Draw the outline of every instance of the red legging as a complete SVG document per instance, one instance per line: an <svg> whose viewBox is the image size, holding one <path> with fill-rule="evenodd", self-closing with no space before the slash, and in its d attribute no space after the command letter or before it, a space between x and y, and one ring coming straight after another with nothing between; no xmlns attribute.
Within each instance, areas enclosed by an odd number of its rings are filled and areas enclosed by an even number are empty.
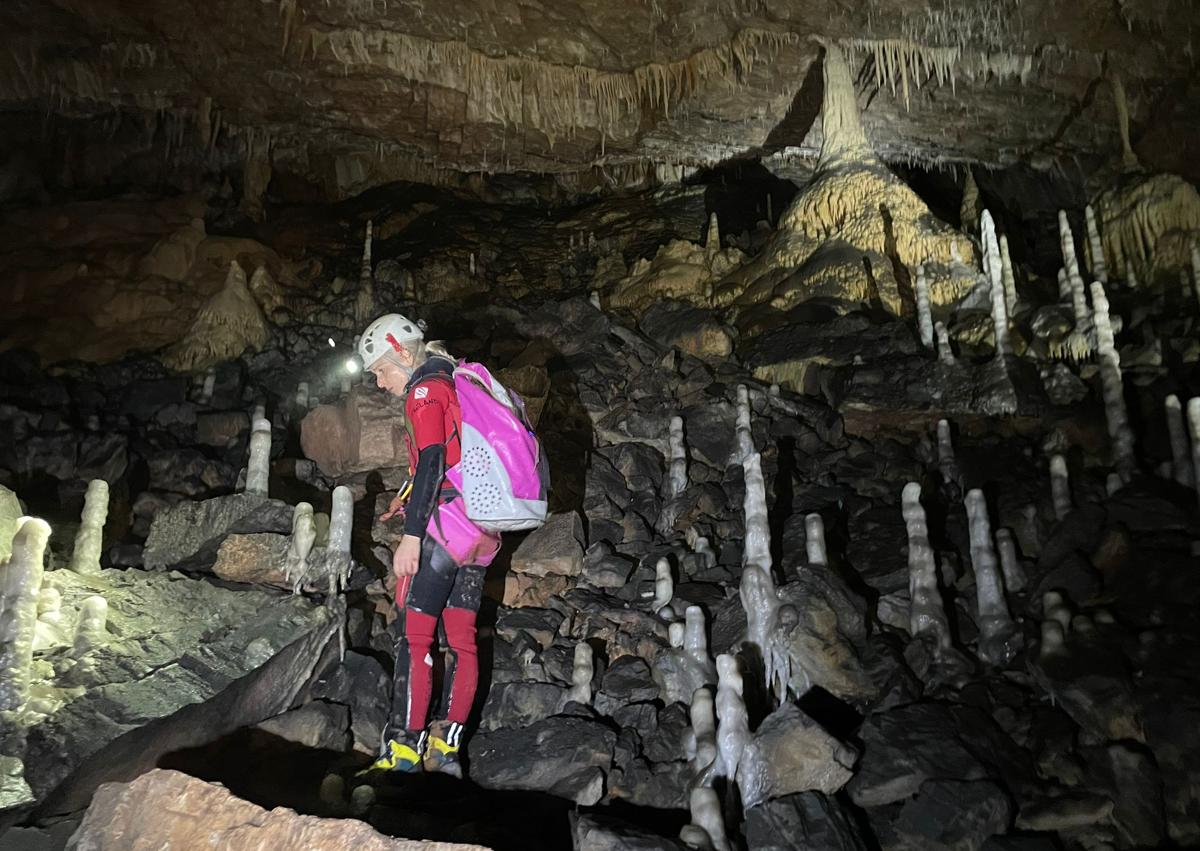
<svg viewBox="0 0 1200 851"><path fill-rule="evenodd" d="M441 707L446 720L464 725L470 712L478 681L478 660L476 642L476 617L480 605L485 569L477 565L458 566L442 546L430 537L423 539L419 569L415 576L403 578L397 585L397 601L400 611L395 649L394 689L387 738L393 738L402 731L422 731L426 725L432 690L432 655L435 633L440 617L451 655L446 668Z"/></svg>

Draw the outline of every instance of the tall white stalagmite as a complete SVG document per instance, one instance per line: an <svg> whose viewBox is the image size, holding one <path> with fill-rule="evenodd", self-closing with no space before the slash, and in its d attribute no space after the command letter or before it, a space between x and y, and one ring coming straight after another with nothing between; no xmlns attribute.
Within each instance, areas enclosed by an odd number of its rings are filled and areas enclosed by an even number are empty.
<svg viewBox="0 0 1200 851"><path fill-rule="evenodd" d="M713 661L709 653L704 612L700 606L688 606L685 612L685 618L683 644L684 651L706 674L715 677L715 670Z"/></svg>
<svg viewBox="0 0 1200 851"><path fill-rule="evenodd" d="M934 329L931 311L929 290L925 272L925 267L923 263L917 267L915 286L915 293L918 327L922 345L931 350L934 346Z"/></svg>
<svg viewBox="0 0 1200 851"><path fill-rule="evenodd" d="M902 511L907 530L910 602L910 632L914 637L927 635L934 640L937 649L945 650L950 647L950 631L938 585L936 564L933 549L929 539L925 512L920 502L921 488L919 483L909 482L902 491Z"/></svg>
<svg viewBox="0 0 1200 851"><path fill-rule="evenodd" d="M737 657L729 654L721 654L716 660L718 685L715 702L717 717L717 746L719 757L718 775L728 778L731 783L736 782L738 765L746 748L751 740L748 717L743 695L744 683L738 667Z"/></svg>
<svg viewBox="0 0 1200 851"><path fill-rule="evenodd" d="M1091 288L1101 381L1108 431L1112 445L1114 467L1125 483L1131 482L1136 470L1136 458L1134 452L1134 439L1126 411L1120 362L1110 321L1108 301L1102 284L1093 281Z"/></svg>
<svg viewBox="0 0 1200 851"><path fill-rule="evenodd" d="M1064 304L1072 300L1072 295L1071 280L1065 268L1058 269L1057 278L1059 302Z"/></svg>
<svg viewBox="0 0 1200 851"><path fill-rule="evenodd" d="M90 481L87 488L80 527L76 535L70 568L77 573L94 574L101 570L100 559L103 542L103 531L109 509L109 486L104 480L97 479Z"/></svg>
<svg viewBox="0 0 1200 851"><path fill-rule="evenodd" d="M1008 336L1008 323L1005 294L1003 286L1000 253L993 220L989 211L984 210L981 219L981 228L984 245L984 266L990 282L992 313L994 327L996 355L1001 359L1009 353Z"/></svg>
<svg viewBox="0 0 1200 851"><path fill-rule="evenodd" d="M687 456L683 432L683 419L678 416L673 416L670 421L669 430L669 464L667 497L670 499L678 496L686 490L688 482L687 475Z"/></svg>
<svg viewBox="0 0 1200 851"><path fill-rule="evenodd" d="M310 400L309 391L309 384L305 381L300 381L297 386L295 401L296 407L304 410L308 408Z"/></svg>
<svg viewBox="0 0 1200 851"><path fill-rule="evenodd" d="M939 321L935 325L935 333L937 346L938 358L940 362L946 365L951 365L955 363L955 359L945 324Z"/></svg>
<svg viewBox="0 0 1200 851"><path fill-rule="evenodd" d="M1069 278L1082 278L1077 259L1074 239L1067 215L1064 210L1060 210L1058 214L1060 245L1066 271Z"/></svg>
<svg viewBox="0 0 1200 851"><path fill-rule="evenodd" d="M957 463L952 438L952 434L949 422L945 419L940 419L937 424L937 450L939 471L945 483L962 487L962 478Z"/></svg>
<svg viewBox="0 0 1200 851"><path fill-rule="evenodd" d="M264 496L268 495L271 444L272 438L270 421L261 418L253 423L249 446L249 457L246 480L245 492Z"/></svg>
<svg viewBox="0 0 1200 851"><path fill-rule="evenodd" d="M672 621L668 626L668 643L673 648L683 648L686 634L686 627L684 622L680 621Z"/></svg>
<svg viewBox="0 0 1200 851"><path fill-rule="evenodd" d="M806 554L809 565L816 566L823 566L828 564L823 519L819 513L811 513L805 516L806 544Z"/></svg>
<svg viewBox="0 0 1200 851"><path fill-rule="evenodd" d="M657 612L669 606L674 595L674 583L669 560L665 557L657 559L654 597L652 605L652 611Z"/></svg>
<svg viewBox="0 0 1200 851"><path fill-rule="evenodd" d="M1071 301L1076 330L1082 333L1086 333L1092 322L1091 312L1088 307L1084 282L1080 276L1069 277Z"/></svg>
<svg viewBox="0 0 1200 851"><path fill-rule="evenodd" d="M739 595L747 617L747 641L758 649L762 657L767 689L775 688L775 660L769 640L777 616L779 601L771 571L770 534L764 483L759 453L753 452L743 465L745 484L744 512L745 535L743 569L739 587Z"/></svg>
<svg viewBox="0 0 1200 851"><path fill-rule="evenodd" d="M1164 407L1172 456L1172 476L1177 483L1189 487L1192 483L1192 473L1187 434L1182 407L1178 396L1171 394L1165 400Z"/></svg>
<svg viewBox="0 0 1200 851"><path fill-rule="evenodd" d="M1192 479L1197 491L1198 498L1200 498L1200 397L1192 397L1188 402L1186 411L1191 442L1192 474Z"/></svg>
<svg viewBox="0 0 1200 851"><path fill-rule="evenodd" d="M710 214L707 230L705 245L705 254L709 259L720 252L720 232L717 214L715 212Z"/></svg>
<svg viewBox="0 0 1200 851"><path fill-rule="evenodd" d="M1092 277L1104 284L1108 284L1108 276L1103 247L1099 233L1094 211L1090 204L1085 207L1085 220L1091 264Z"/></svg>
<svg viewBox="0 0 1200 851"><path fill-rule="evenodd" d="M737 392L735 427L736 455L734 462L743 463L755 452L751 427L751 417L748 390L745 385L738 385Z"/></svg>
<svg viewBox="0 0 1200 851"><path fill-rule="evenodd" d="M692 822L681 830L681 839L688 847L702 851L731 851L731 846L725 834L725 826L719 797L714 789L701 786L692 789L689 795L689 809Z"/></svg>
<svg viewBox="0 0 1200 851"><path fill-rule="evenodd" d="M336 559L339 572L336 577L331 577L331 582L334 578L344 585L344 580L349 571L353 517L353 494L347 486L339 486L334 489L332 496L332 507L329 530L328 550Z"/></svg>
<svg viewBox="0 0 1200 851"><path fill-rule="evenodd" d="M572 683L565 700L590 706L592 699L592 688L591 683L594 676L594 664L592 647L585 641L580 641L575 645L571 677Z"/></svg>
<svg viewBox="0 0 1200 851"><path fill-rule="evenodd" d="M975 576L980 633L979 655L985 662L997 666L1005 665L1015 653L1013 623L1007 604L996 555L993 548L991 531L986 502L982 490L972 489L966 494L966 509L968 514L971 560Z"/></svg>
<svg viewBox="0 0 1200 851"><path fill-rule="evenodd" d="M33 648L37 619L37 610L43 575L44 552L50 533L50 526L40 519L25 517L19 519L8 560L0 565L0 711L19 711L29 698Z"/></svg>
<svg viewBox="0 0 1200 851"><path fill-rule="evenodd" d="M1009 251L1007 234L999 236L999 245L1001 264L1001 275L1005 296L1007 316L1011 317L1015 312L1017 301L1017 296L1014 272Z"/></svg>
<svg viewBox="0 0 1200 851"><path fill-rule="evenodd" d="M207 405L212 402L215 386L216 375L214 369L210 368L205 375L199 400L201 404Z"/></svg>
<svg viewBox="0 0 1200 851"><path fill-rule="evenodd" d="M374 318L376 310L373 287L372 258L373 222L369 220L366 227L360 274L360 284L355 303L355 320L360 327Z"/></svg>
<svg viewBox="0 0 1200 851"><path fill-rule="evenodd" d="M1072 511L1072 500L1070 488L1068 468L1064 457L1060 454L1053 454L1050 460L1050 475L1052 503L1056 519L1061 520Z"/></svg>

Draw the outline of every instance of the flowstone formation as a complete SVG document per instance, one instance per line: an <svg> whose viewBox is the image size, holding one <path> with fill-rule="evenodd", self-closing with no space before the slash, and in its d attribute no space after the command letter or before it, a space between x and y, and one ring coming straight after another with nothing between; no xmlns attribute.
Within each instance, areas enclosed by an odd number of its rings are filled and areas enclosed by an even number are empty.
<svg viewBox="0 0 1200 851"><path fill-rule="evenodd" d="M180 371L204 370L213 365L239 356L248 349L261 350L269 334L268 326L259 306L248 288L244 270L236 260L230 264L224 287L201 308L184 337L167 349L163 356L163 362L171 368Z"/></svg>
<svg viewBox="0 0 1200 851"><path fill-rule="evenodd" d="M822 144L814 176L780 217L776 232L760 255L720 283L713 294L716 304L734 306L739 316L750 316L752 307L765 306L784 313L807 299L823 296L857 302L877 301L892 314L902 313L919 266L923 266L931 304L940 308L957 302L976 285L975 248L970 238L936 219L921 199L880 161L870 147L862 127L853 83L842 47L835 41L824 41L824 94L821 108Z"/></svg>

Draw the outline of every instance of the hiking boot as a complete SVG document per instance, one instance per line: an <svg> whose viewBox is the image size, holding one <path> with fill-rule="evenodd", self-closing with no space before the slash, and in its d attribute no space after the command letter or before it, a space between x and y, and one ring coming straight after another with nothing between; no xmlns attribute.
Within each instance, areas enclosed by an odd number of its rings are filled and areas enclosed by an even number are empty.
<svg viewBox="0 0 1200 851"><path fill-rule="evenodd" d="M359 772L355 776L382 776L389 773L413 773L421 770L421 754L425 747L426 732L417 733L405 731L399 738L388 739L384 744L380 756L367 768Z"/></svg>
<svg viewBox="0 0 1200 851"><path fill-rule="evenodd" d="M459 747L463 728L461 724L442 720L431 723L423 759L425 772L440 773L461 779L463 775L459 754Z"/></svg>

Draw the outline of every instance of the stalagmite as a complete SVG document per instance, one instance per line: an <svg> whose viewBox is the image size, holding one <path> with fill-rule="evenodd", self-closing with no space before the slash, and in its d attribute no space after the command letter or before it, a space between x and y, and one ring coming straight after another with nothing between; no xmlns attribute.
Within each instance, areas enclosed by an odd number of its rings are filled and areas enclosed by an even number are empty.
<svg viewBox="0 0 1200 851"><path fill-rule="evenodd" d="M1017 296L1014 272L1009 251L1007 234L999 236L999 244L1002 282L1005 295L1007 316L1011 319L1015 312L1017 303Z"/></svg>
<svg viewBox="0 0 1200 851"><path fill-rule="evenodd" d="M685 612L685 625L683 643L683 648L689 657L700 667L715 676L714 664L709 654L704 612L700 606L688 606Z"/></svg>
<svg viewBox="0 0 1200 851"><path fill-rule="evenodd" d="M1060 623L1055 620L1046 620L1041 622L1040 627L1041 640L1040 641L1039 658L1045 659L1061 655L1065 648L1065 631Z"/></svg>
<svg viewBox="0 0 1200 851"><path fill-rule="evenodd" d="M962 478L957 463L952 438L950 423L945 419L940 419L937 424L937 451L939 471L944 483L962 488Z"/></svg>
<svg viewBox="0 0 1200 851"><path fill-rule="evenodd" d="M1002 528L995 531L995 540L1005 587L1008 592L1015 593L1024 589L1026 585L1026 579L1017 555L1016 542L1012 531L1006 528Z"/></svg>
<svg viewBox="0 0 1200 851"><path fill-rule="evenodd" d="M293 586L293 593L299 593L307 568L307 561L316 539L316 530L312 505L306 502L301 502L295 506L293 513L292 531L285 563L285 575Z"/></svg>
<svg viewBox="0 0 1200 851"><path fill-rule="evenodd" d="M1053 454L1050 460L1050 475L1052 503L1056 519L1061 520L1072 511L1072 501L1070 489L1068 470L1065 459L1061 454Z"/></svg>
<svg viewBox="0 0 1200 851"><path fill-rule="evenodd" d="M995 666L1004 666L1016 654L1015 631L1006 600L996 555L993 548L991 531L986 502L982 490L972 489L966 494L966 509L968 513L971 560L975 576L980 633L979 654L984 661Z"/></svg>
<svg viewBox="0 0 1200 851"><path fill-rule="evenodd" d="M925 512L920 502L921 488L920 483L910 482L905 487L902 494L903 517L907 528L910 602L910 632L913 637L927 636L934 642L935 650L945 650L950 648L950 634L948 621L943 607L933 549L929 539Z"/></svg>
<svg viewBox="0 0 1200 851"><path fill-rule="evenodd" d="M996 357L1002 361L1005 355L1009 354L1008 337L1008 324L1005 294L1003 286L1000 253L993 221L989 211L984 210L981 219L981 228L985 250L984 257L984 267L990 282L992 317L994 326Z"/></svg>
<svg viewBox="0 0 1200 851"><path fill-rule="evenodd" d="M738 658L728 654L721 654L716 661L718 684L715 702L718 723L716 736L719 759L717 775L728 778L731 783L736 782L739 763L746 748L751 740L748 717L743 695L743 679L738 667Z"/></svg>
<svg viewBox="0 0 1200 851"><path fill-rule="evenodd" d="M1059 302L1064 304L1070 302L1072 298L1072 291L1071 280L1067 273L1066 269L1060 267L1057 274L1058 292Z"/></svg>
<svg viewBox="0 0 1200 851"><path fill-rule="evenodd" d="M375 317L376 311L375 300L373 288L372 255L373 222L369 220L366 226L361 265L359 287L355 303L355 319L357 324L360 328Z"/></svg>
<svg viewBox="0 0 1200 851"><path fill-rule="evenodd" d="M717 215L714 211L709 217L706 238L704 247L706 256L711 257L719 253L721 249L719 224Z"/></svg>
<svg viewBox="0 0 1200 851"><path fill-rule="evenodd" d="M656 576L654 586L654 596L651 610L659 614L664 608L668 608L667 617L673 617L675 612L668 610L674 595L674 583L669 560L665 558L659 558L656 564Z"/></svg>
<svg viewBox="0 0 1200 851"><path fill-rule="evenodd" d="M1103 245L1100 238L1093 207L1089 204L1085 208L1085 221L1089 251L1091 259L1091 269L1092 277L1104 284L1108 283L1107 267L1105 262Z"/></svg>
<svg viewBox="0 0 1200 851"><path fill-rule="evenodd" d="M100 559L103 542L103 532L109 509L109 486L104 480L97 479L90 481L87 488L80 527L75 538L70 570L84 574L95 574L101 570Z"/></svg>
<svg viewBox="0 0 1200 851"><path fill-rule="evenodd" d="M1192 480L1196 488L1198 498L1200 498L1200 397L1192 397L1188 402L1186 411L1191 442L1192 474Z"/></svg>
<svg viewBox="0 0 1200 851"><path fill-rule="evenodd" d="M952 365L956 362L950 342L945 324L939 321L935 325L935 329L938 357L941 363L947 365Z"/></svg>
<svg viewBox="0 0 1200 851"><path fill-rule="evenodd" d="M216 375L214 370L210 368L205 375L200 396L200 403L204 405L211 404L215 388Z"/></svg>
<svg viewBox="0 0 1200 851"><path fill-rule="evenodd" d="M967 166L960 208L960 225L965 232L976 233L981 212L980 196L977 184L973 175L972 169Z"/></svg>
<svg viewBox="0 0 1200 851"><path fill-rule="evenodd" d="M741 464L743 463L755 452L751 428L750 409L748 391L745 385L738 385L737 392L735 427L736 453L735 462Z"/></svg>
<svg viewBox="0 0 1200 851"><path fill-rule="evenodd" d="M245 488L245 493L268 496L271 444L271 424L266 418L254 421L249 444L249 457Z"/></svg>
<svg viewBox="0 0 1200 851"><path fill-rule="evenodd" d="M336 589L345 585L345 581L349 573L351 558L351 538L353 522L353 493L347 486L339 486L334 489L332 496L332 505L327 550L331 557L329 579L331 596L335 593Z"/></svg>
<svg viewBox="0 0 1200 851"><path fill-rule="evenodd" d="M1058 622L1064 631L1069 630L1072 619L1072 611L1066 599L1062 593L1052 590L1044 593L1042 601L1043 614L1046 619Z"/></svg>
<svg viewBox="0 0 1200 851"><path fill-rule="evenodd" d="M295 398L295 403L296 407L302 410L306 410L309 406L310 401L309 394L309 386L307 381L302 381L298 383Z"/></svg>
<svg viewBox="0 0 1200 851"><path fill-rule="evenodd" d="M812 566L827 566L827 555L825 541L825 533L822 516L818 513L811 513L805 516L806 542L806 553L808 564Z"/></svg>
<svg viewBox="0 0 1200 851"><path fill-rule="evenodd" d="M761 654L767 688L779 690L775 681L776 661L769 639L775 624L779 606L779 601L771 571L770 534L764 482L759 453L753 453L743 465L745 484L744 510L745 530L743 569L739 587L739 596L747 617L747 641Z"/></svg>
<svg viewBox="0 0 1200 851"><path fill-rule="evenodd" d="M686 490L688 482L687 477L687 452L684 444L683 421L680 416L673 416L670 421L669 430L669 464L667 498L671 499L680 495Z"/></svg>
<svg viewBox="0 0 1200 851"><path fill-rule="evenodd" d="M689 762L690 773L699 785L710 785L718 757L716 722L713 691L708 687L700 687L693 692L689 708L689 716L691 728Z"/></svg>
<svg viewBox="0 0 1200 851"><path fill-rule="evenodd" d="M269 338L269 331L261 310L247 286L245 274L238 262L233 260L230 265L223 289L210 298L200 310L185 335L162 355L163 364L178 371L193 371L207 368L217 363L237 358L248 348L259 351Z"/></svg>
<svg viewBox="0 0 1200 851"><path fill-rule="evenodd" d="M1093 317L1096 333L1100 373L1108 431L1112 445L1114 467L1125 483L1131 482L1136 469L1136 459L1134 453L1134 439L1126 411L1119 356L1115 348L1113 333L1109 317L1108 301L1102 284L1095 282L1090 286L1094 311Z"/></svg>
<svg viewBox="0 0 1200 851"><path fill-rule="evenodd" d="M1059 210L1058 215L1060 246L1065 268L1069 279L1082 278L1078 264L1074 238L1067 215L1065 210Z"/></svg>
<svg viewBox="0 0 1200 851"><path fill-rule="evenodd" d="M72 648L72 656L76 659L80 659L88 652L105 643L108 605L104 597L95 595L85 599L81 605Z"/></svg>
<svg viewBox="0 0 1200 851"><path fill-rule="evenodd" d="M33 646L36 627L38 602L42 583L44 552L50 533L50 526L39 518L19 518L9 557L0 567L0 711L17 711L23 708L29 697Z"/></svg>
<svg viewBox="0 0 1200 851"><path fill-rule="evenodd" d="M934 345L934 328L931 313L928 285L925 274L925 267L922 263L917 269L915 288L915 296L919 331L922 345L931 350Z"/></svg>
<svg viewBox="0 0 1200 851"><path fill-rule="evenodd" d="M566 696L566 702L574 702L584 705L590 705L592 700L592 681L594 674L593 652L591 646L585 641L580 641L575 645L571 678L572 684Z"/></svg>
<svg viewBox="0 0 1200 851"><path fill-rule="evenodd" d="M1189 454L1187 432L1182 407L1178 396L1171 394L1166 398L1164 406L1172 455L1172 478L1181 485L1188 486L1192 484L1191 458Z"/></svg>
<svg viewBox="0 0 1200 851"><path fill-rule="evenodd" d="M719 797L714 789L706 787L697 787L692 789L689 795L689 809L692 822L681 831L681 838L690 848L701 849L710 848L714 851L730 851L731 847L725 835L725 827Z"/></svg>
<svg viewBox="0 0 1200 851"><path fill-rule="evenodd" d="M681 649L684 645L686 629L685 623L681 621L673 621L668 626L668 642L671 647Z"/></svg>

